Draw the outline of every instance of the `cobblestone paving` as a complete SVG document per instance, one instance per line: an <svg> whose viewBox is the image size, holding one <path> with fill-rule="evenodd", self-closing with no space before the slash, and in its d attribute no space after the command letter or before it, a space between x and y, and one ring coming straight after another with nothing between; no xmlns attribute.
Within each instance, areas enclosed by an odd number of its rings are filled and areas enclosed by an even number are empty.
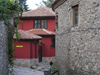
<svg viewBox="0 0 100 75"><path fill-rule="evenodd" d="M43 71L38 71L33 69L27 68L22 67L14 66L14 74L17 75L44 75Z"/></svg>

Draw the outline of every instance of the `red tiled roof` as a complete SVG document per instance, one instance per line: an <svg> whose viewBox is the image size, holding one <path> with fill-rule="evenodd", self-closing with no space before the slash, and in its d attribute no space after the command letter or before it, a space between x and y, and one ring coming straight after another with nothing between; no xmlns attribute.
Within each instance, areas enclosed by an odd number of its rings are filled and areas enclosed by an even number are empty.
<svg viewBox="0 0 100 75"><path fill-rule="evenodd" d="M55 16L55 14L51 8L45 7L38 7L37 9L26 12L25 11L22 15L22 17L34 17L39 16L37 17L44 16Z"/></svg>
<svg viewBox="0 0 100 75"><path fill-rule="evenodd" d="M21 34L20 39L42 39L42 37L37 35L32 34L22 30L18 30L19 33ZM16 39L16 35L14 35L15 40Z"/></svg>
<svg viewBox="0 0 100 75"><path fill-rule="evenodd" d="M34 29L27 31L27 32L38 35L55 35L55 32L50 31L45 29Z"/></svg>

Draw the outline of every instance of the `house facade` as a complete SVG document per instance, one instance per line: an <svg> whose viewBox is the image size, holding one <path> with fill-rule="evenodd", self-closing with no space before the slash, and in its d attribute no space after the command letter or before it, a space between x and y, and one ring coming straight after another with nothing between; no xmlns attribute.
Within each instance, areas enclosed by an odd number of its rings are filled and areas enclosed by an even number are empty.
<svg viewBox="0 0 100 75"><path fill-rule="evenodd" d="M34 60L35 62L34 58L36 58L36 54L35 56L36 51L36 47L35 47L38 43L40 39L41 41L42 37L41 36L35 35L27 32L23 30L18 30L18 31L20 34L19 41L18 42L14 42L14 46L15 52L14 50L15 58L16 58L14 62L14 64L20 66L29 67L33 65L34 63L35 65ZM17 38L14 34L14 38L16 39Z"/></svg>
<svg viewBox="0 0 100 75"><path fill-rule="evenodd" d="M55 10L56 16L56 51L56 57L55 55L56 61L56 69L60 71L60 75L100 75L100 59L99 61L100 55L100 13L100 0L55 0L55 1L52 5L54 12Z"/></svg>
<svg viewBox="0 0 100 75"><path fill-rule="evenodd" d="M36 9L31 11L25 12L21 15L23 16L19 18L23 21L20 24L19 22L18 29L21 30L22 30L26 32L27 33L36 35L42 37L42 39L32 40L32 39L28 41L24 39L24 41L20 41L15 43L15 52L16 60L15 60L16 62L14 63L18 64L25 65L29 63L31 63L31 64L27 66L30 66L35 65L39 63L40 62L49 62L49 59L52 59L53 61L55 54L55 30L54 32L55 26L55 14L52 10L51 8L44 7L40 7ZM30 43L31 41L32 45L30 47ZM19 44L19 46L21 45L22 47L18 47ZM20 56L19 54L20 52Z"/></svg>

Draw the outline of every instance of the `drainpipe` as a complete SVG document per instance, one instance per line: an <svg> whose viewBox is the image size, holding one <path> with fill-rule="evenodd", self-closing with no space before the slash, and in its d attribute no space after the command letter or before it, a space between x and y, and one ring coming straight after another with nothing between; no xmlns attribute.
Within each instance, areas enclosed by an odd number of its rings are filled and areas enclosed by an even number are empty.
<svg viewBox="0 0 100 75"><path fill-rule="evenodd" d="M37 58L37 50L36 52L37 46L36 45L37 41L35 41L35 58Z"/></svg>
<svg viewBox="0 0 100 75"><path fill-rule="evenodd" d="M32 42L29 44L31 44L30 49L30 59L32 59Z"/></svg>

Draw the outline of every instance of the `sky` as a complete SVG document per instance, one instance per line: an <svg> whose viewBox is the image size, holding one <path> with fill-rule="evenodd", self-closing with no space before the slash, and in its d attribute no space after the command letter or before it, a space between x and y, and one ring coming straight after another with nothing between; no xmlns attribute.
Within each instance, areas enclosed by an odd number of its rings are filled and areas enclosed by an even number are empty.
<svg viewBox="0 0 100 75"><path fill-rule="evenodd" d="M33 10L31 9L37 9L35 8L39 7L34 4L39 4L39 3L43 1L41 0L27 0L27 4L29 8L29 9ZM45 0L45 1L46 1L47 0Z"/></svg>

